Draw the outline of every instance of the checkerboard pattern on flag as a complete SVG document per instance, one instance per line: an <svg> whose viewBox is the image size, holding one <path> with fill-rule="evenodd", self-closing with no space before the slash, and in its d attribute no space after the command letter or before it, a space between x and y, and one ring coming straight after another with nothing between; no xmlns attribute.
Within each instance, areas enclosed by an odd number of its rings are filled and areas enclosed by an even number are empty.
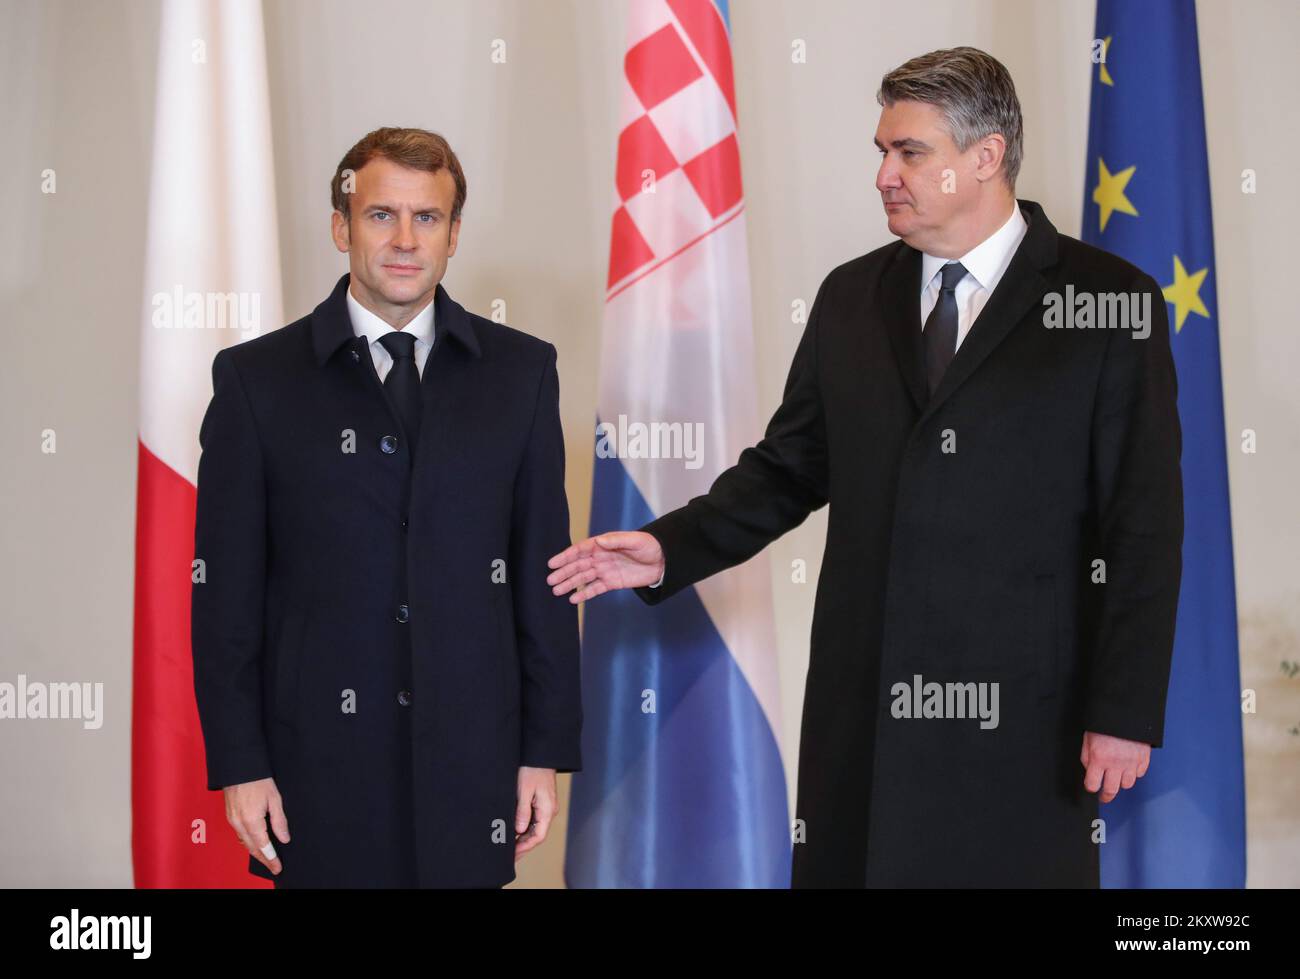
<svg viewBox="0 0 1300 979"><path fill-rule="evenodd" d="M637 426L678 426L701 437L688 458L665 457L652 441L640 452L630 438L618 454L596 453L590 533L636 528L702 493L759 435L743 194L727 8L714 0L633 0L629 7L597 420L627 434ZM573 779L566 865L570 887L788 887L791 850L768 564L762 555L650 609L628 590L609 593L586 605L583 636L584 770Z"/></svg>

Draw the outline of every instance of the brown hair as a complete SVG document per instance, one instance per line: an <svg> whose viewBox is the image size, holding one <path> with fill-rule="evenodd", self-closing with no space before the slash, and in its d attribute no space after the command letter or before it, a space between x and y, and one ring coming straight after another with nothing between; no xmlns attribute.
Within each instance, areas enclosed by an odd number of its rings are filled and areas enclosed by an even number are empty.
<svg viewBox="0 0 1300 979"><path fill-rule="evenodd" d="M978 140L992 133L1000 133L1006 141L1002 172L1006 183L1013 191L1023 155L1023 122L1020 104L1009 72L998 60L972 46L933 51L914 58L883 76L877 99L882 106L890 106L899 101L914 101L931 104L941 110L948 124L949 132L959 150L963 152Z"/></svg>
<svg viewBox="0 0 1300 979"><path fill-rule="evenodd" d="M385 127L370 132L354 145L342 158L331 181L331 200L334 210L341 212L346 220L350 218L349 195L343 191L344 174L346 170L354 173L376 157L382 157L407 168L433 173L446 169L454 179L456 192L449 224L460 219L467 192L466 180L459 161L446 140L441 135L422 129Z"/></svg>

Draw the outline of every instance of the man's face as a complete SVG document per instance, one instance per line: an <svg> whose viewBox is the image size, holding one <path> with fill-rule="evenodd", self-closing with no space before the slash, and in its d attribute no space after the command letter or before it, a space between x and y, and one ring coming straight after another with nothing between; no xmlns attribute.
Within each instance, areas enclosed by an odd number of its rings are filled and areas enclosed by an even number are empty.
<svg viewBox="0 0 1300 979"><path fill-rule="evenodd" d="M346 221L337 210L333 215L333 237L338 250L349 253L352 291L365 307L400 318L402 313L415 314L431 299L446 270L448 259L455 253L460 222L449 222L455 197L455 181L446 168L432 173L407 168L378 156L356 171L354 192L350 199L350 219Z"/></svg>
<svg viewBox="0 0 1300 979"><path fill-rule="evenodd" d="M890 231L917 249L930 252L952 237L955 224L972 209L979 190L976 176L981 164L981 144L977 141L965 153L959 152L948 131L941 111L933 105L912 101L900 101L883 108L874 141L882 156L875 187L881 192Z"/></svg>

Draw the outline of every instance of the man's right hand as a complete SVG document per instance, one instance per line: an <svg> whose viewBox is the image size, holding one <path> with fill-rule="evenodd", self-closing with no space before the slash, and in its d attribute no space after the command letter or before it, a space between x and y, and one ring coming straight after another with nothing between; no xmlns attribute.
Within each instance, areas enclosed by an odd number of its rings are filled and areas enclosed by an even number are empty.
<svg viewBox="0 0 1300 979"><path fill-rule="evenodd" d="M277 875L282 871L282 865L269 838L266 827L266 817L269 812L272 828L276 836L283 844L290 841L289 831L280 796L272 778L267 778L223 788L227 820L253 856Z"/></svg>
<svg viewBox="0 0 1300 979"><path fill-rule="evenodd" d="M548 560L548 566L554 570L546 579L556 596L574 592L570 599L571 604L576 604L612 590L653 585L664 574L664 555L656 538L648 533L633 531L608 533L589 538L571 546Z"/></svg>

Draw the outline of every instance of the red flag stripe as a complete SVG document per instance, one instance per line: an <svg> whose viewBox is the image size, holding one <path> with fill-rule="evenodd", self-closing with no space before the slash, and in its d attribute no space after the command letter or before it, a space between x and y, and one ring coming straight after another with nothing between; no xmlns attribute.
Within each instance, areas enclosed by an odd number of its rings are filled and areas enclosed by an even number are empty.
<svg viewBox="0 0 1300 979"><path fill-rule="evenodd" d="M140 443L138 468L132 738L132 848L136 888L221 887L271 887L271 883L248 873L248 855L225 820L223 794L206 790L206 762L194 693L190 638L190 595L196 501L196 488Z"/></svg>

